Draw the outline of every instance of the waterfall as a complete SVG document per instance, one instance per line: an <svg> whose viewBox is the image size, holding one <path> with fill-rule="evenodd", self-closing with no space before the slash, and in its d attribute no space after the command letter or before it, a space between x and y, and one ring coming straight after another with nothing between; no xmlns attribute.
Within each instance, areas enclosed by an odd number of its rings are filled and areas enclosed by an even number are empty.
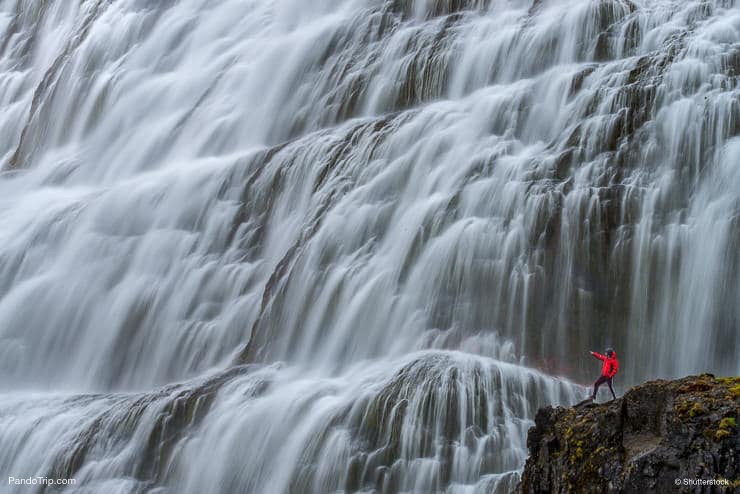
<svg viewBox="0 0 740 494"><path fill-rule="evenodd" d="M579 401L599 367L586 352L614 346L621 360L618 389L643 381L701 372L740 375L740 7L733 0L0 0L0 369L0 479L10 493L28 492L29 486L6 484L7 477L75 478L77 484L59 490L72 493L377 492L510 492L527 455L526 433L539 406Z"/></svg>

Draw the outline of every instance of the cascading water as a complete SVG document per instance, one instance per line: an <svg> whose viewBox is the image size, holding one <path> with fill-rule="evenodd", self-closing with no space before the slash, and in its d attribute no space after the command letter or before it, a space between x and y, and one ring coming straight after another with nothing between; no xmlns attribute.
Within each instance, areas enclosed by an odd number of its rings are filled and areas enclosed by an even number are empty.
<svg viewBox="0 0 740 494"><path fill-rule="evenodd" d="M735 0L85 0L0 0L0 431L1 492L28 492L29 486L5 484L7 477L75 478L63 492L506 492L513 489L526 456L525 435L538 406L579 400L584 390L574 383L598 370L585 351L613 344L622 358L621 384L702 371L740 374L740 10Z"/></svg>

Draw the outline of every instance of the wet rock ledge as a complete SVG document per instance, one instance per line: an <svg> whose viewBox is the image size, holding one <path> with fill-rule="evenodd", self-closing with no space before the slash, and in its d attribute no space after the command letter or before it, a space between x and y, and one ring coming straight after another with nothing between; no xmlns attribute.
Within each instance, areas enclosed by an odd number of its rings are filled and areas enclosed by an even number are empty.
<svg viewBox="0 0 740 494"><path fill-rule="evenodd" d="M529 430L527 443L530 454L517 490L521 493L622 492L628 493L667 492L740 492L740 438L737 422L740 418L740 377L719 378L708 374L671 381L657 380L633 388L617 400L598 405L589 404L578 408L548 407L538 410L534 426ZM711 479L730 482L726 486L702 485L694 479Z"/></svg>

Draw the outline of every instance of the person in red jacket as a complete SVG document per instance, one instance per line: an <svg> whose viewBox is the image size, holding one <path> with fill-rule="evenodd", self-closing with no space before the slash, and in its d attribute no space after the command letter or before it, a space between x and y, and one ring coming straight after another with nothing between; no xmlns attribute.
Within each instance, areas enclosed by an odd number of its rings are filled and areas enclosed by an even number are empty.
<svg viewBox="0 0 740 494"><path fill-rule="evenodd" d="M596 352L589 352L595 357L603 362L600 377L595 381L593 393L591 397L591 401L595 400L599 386L604 383L608 383L609 389L614 399L617 399L612 386L613 377L617 374L618 368L618 361L614 349L608 348L605 356Z"/></svg>

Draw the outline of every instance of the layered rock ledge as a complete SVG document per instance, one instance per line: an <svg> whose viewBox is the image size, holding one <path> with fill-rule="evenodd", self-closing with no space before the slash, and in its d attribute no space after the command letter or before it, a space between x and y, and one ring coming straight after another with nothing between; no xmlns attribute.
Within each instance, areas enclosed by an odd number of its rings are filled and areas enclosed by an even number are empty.
<svg viewBox="0 0 740 494"><path fill-rule="evenodd" d="M603 404L589 404L576 408L548 407L538 410L534 426L529 430L527 443L530 453L518 489L520 493L625 492L734 492L740 488L740 439L737 422L740 417L740 377L719 378L708 374L670 381L656 380L633 388L622 397Z"/></svg>

